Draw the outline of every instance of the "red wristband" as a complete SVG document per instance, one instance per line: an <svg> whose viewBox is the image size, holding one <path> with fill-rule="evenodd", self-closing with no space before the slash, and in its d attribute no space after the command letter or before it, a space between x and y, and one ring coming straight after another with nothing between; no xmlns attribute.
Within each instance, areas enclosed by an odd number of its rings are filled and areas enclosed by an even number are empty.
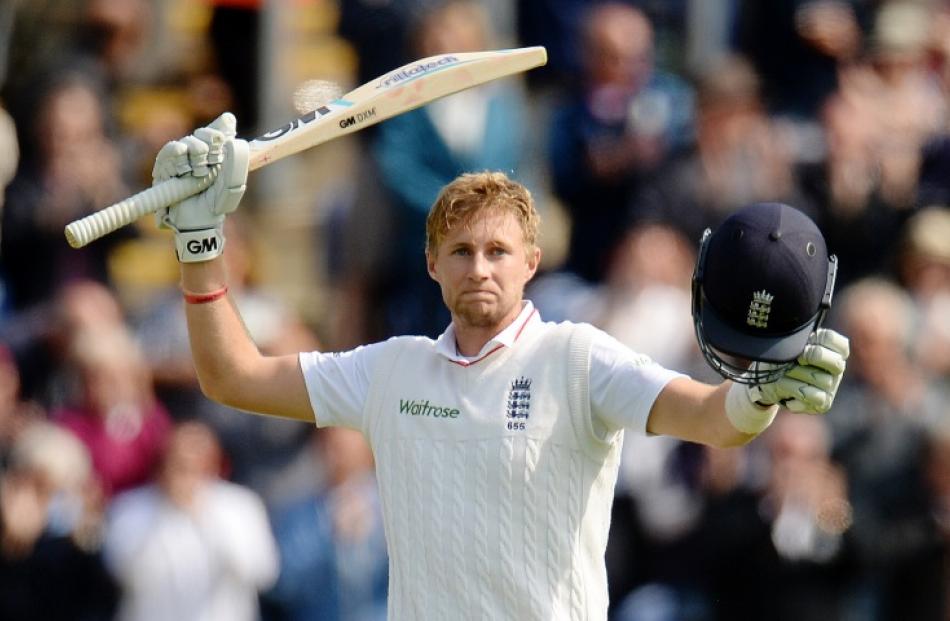
<svg viewBox="0 0 950 621"><path fill-rule="evenodd" d="M205 293L195 293L182 289L185 302L189 304L204 304L209 303L224 297L228 292L228 286L226 285L217 290Z"/></svg>

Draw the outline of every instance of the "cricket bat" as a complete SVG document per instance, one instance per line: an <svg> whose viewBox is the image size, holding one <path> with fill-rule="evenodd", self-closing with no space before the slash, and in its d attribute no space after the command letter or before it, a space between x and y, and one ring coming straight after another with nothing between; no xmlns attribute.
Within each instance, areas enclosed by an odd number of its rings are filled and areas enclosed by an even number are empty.
<svg viewBox="0 0 950 621"><path fill-rule="evenodd" d="M360 130L453 93L546 64L547 56L544 46L500 50L443 54L429 57L407 64L361 86L343 96L250 141L249 169L253 171L301 151ZM67 225L65 235L70 246L79 248L148 214L183 200L202 191L212 184L216 173L200 178L188 176L170 179Z"/></svg>

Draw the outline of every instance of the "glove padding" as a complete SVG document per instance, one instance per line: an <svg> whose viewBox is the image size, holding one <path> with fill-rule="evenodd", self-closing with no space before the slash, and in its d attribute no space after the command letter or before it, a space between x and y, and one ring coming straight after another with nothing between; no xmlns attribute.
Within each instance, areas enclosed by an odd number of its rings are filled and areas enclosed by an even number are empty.
<svg viewBox="0 0 950 621"><path fill-rule="evenodd" d="M175 230L177 255L181 262L207 261L221 254L225 241L222 230L225 215L236 209L245 191L249 162L249 151L247 141L236 139L236 119L232 113L224 113L206 127L197 129L192 135L168 143L159 151L152 171L153 185L174 177L193 177L197 185L209 175L214 175L214 180L209 187L198 194L161 210L156 215L158 226Z"/></svg>
<svg viewBox="0 0 950 621"><path fill-rule="evenodd" d="M750 399L754 402L763 405L779 404L791 411L812 414L823 414L830 409L842 378L850 351L849 341L847 337L830 329L819 329L810 336L803 352L798 358L796 363L779 379L769 383L748 386Z"/></svg>

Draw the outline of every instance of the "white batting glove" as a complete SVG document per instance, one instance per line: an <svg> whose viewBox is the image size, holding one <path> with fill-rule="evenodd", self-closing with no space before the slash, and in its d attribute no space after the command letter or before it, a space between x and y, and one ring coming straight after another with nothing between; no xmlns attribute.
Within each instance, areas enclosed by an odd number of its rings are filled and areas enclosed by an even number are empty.
<svg viewBox="0 0 950 621"><path fill-rule="evenodd" d="M179 203L159 211L156 216L159 227L174 229L178 257L180 262L200 262L215 258L223 252L225 240L222 229L225 216L236 209L245 191L249 160L248 143L236 138L236 120L233 114L226 112L206 127L197 129L192 135L168 143L159 151L152 171L153 185L173 177L193 177L197 182L209 175L215 175L214 181L207 189Z"/></svg>
<svg viewBox="0 0 950 621"><path fill-rule="evenodd" d="M830 329L819 329L810 336L807 345L795 364L780 378L770 383L747 386L749 397L754 403L765 405L779 404L793 412L813 414L823 414L830 409L841 381L850 351L850 347L848 338Z"/></svg>

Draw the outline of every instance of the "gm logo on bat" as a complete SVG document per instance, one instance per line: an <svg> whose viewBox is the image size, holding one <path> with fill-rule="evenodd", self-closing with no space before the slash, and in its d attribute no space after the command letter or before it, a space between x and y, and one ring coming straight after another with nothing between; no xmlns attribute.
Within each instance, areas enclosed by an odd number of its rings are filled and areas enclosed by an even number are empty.
<svg viewBox="0 0 950 621"><path fill-rule="evenodd" d="M339 120L339 126L342 130L372 118L376 116L376 110L375 107L367 111L358 113L358 114Z"/></svg>

